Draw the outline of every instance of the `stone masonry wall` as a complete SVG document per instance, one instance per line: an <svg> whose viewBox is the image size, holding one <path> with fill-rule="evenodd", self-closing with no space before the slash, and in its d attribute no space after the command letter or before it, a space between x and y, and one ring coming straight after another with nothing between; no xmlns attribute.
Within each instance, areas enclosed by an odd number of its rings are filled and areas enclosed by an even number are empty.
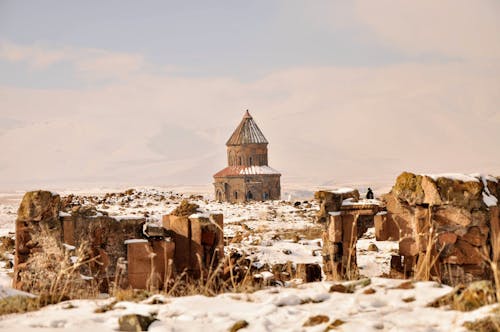
<svg viewBox="0 0 500 332"><path fill-rule="evenodd" d="M440 176L425 176L405 172L400 175L390 193L384 196L388 214L380 214L376 216L375 223L377 240L399 240L399 255L394 256L391 264L393 269L408 276L430 272L430 278L436 278L449 284L492 278L489 259L498 260L500 246L495 246L499 233L498 206L499 184L497 179L492 177Z"/></svg>
<svg viewBox="0 0 500 332"><path fill-rule="evenodd" d="M145 226L146 218L126 218L118 219L110 217L90 206L73 206L71 213L61 212L61 200L59 195L46 191L36 191L26 193L19 208L16 223L16 244L13 286L18 289L36 293L46 291L63 267L72 270L74 282L83 290L90 282L99 287L99 291L108 292L111 282L116 282L118 287L147 288L161 289L178 273L185 271L192 277L197 278L212 266L216 266L223 261L224 253L223 230L223 214L192 214L188 217L178 216L164 216L164 227Z"/></svg>

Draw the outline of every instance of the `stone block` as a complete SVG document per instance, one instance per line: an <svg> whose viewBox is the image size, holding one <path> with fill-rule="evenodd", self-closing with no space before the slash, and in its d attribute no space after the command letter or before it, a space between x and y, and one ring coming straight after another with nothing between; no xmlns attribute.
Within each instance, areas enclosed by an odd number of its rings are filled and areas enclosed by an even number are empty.
<svg viewBox="0 0 500 332"><path fill-rule="evenodd" d="M173 272L169 266L169 262L174 258L175 243L163 240L153 240L149 242L146 240L138 239L136 240L127 240L128 279L130 287L137 289L161 288L163 284L173 276Z"/></svg>
<svg viewBox="0 0 500 332"><path fill-rule="evenodd" d="M424 192L424 196L423 203L431 205L438 205L442 204L442 202L437 185L433 179L427 176L423 176L421 180L421 185L422 189Z"/></svg>
<svg viewBox="0 0 500 332"><path fill-rule="evenodd" d="M351 247L356 244L357 240L357 217L353 215L349 214L347 214L342 216L342 241L343 243L351 246Z"/></svg>
<svg viewBox="0 0 500 332"><path fill-rule="evenodd" d="M490 213L491 236L492 254L492 259L497 262L500 262L500 209L497 205L497 207L489 207ZM499 187L500 189L500 184Z"/></svg>
<svg viewBox="0 0 500 332"><path fill-rule="evenodd" d="M481 264L484 260L481 255L480 248L473 246L467 242L462 240L458 239L449 252L447 257L443 258L443 263L463 265L464 264Z"/></svg>
<svg viewBox="0 0 500 332"><path fill-rule="evenodd" d="M433 215L433 219L441 226L456 226L456 225L460 226L465 227L469 226L472 222L472 214L467 210L459 207L449 206L443 206L438 208L437 208Z"/></svg>
<svg viewBox="0 0 500 332"><path fill-rule="evenodd" d="M175 243L169 239L160 239L158 240L152 240L151 243L152 248L155 255L154 260L155 270L160 276L161 282L164 283L175 275L175 269L173 263L174 258L175 254Z"/></svg>
<svg viewBox="0 0 500 332"><path fill-rule="evenodd" d="M387 213L380 213L376 215L375 214L374 220L375 232L375 236L377 241L386 241L388 240L390 236L389 231L389 227L387 219Z"/></svg>
<svg viewBox="0 0 500 332"><path fill-rule="evenodd" d="M75 245L75 228L74 221L72 217L64 217L62 218L63 232L63 242L70 245Z"/></svg>
<svg viewBox="0 0 500 332"><path fill-rule="evenodd" d="M334 242L342 242L343 240L343 224L342 217L339 213L338 215L330 215L328 226L328 237L329 241Z"/></svg>
<svg viewBox="0 0 500 332"><path fill-rule="evenodd" d="M170 228L170 215L163 215L162 218L162 224L165 229L169 230Z"/></svg>
<svg viewBox="0 0 500 332"><path fill-rule="evenodd" d="M440 247L443 247L448 244L454 244L457 240L457 236L455 233L449 232L443 232L438 235L438 243Z"/></svg>
<svg viewBox="0 0 500 332"><path fill-rule="evenodd" d="M173 237L175 244L175 265L177 273L181 273L185 270L189 270L191 267L191 222L188 217L181 216L177 216L169 215L169 228L173 233Z"/></svg>
<svg viewBox="0 0 500 332"><path fill-rule="evenodd" d="M479 227L475 226L469 228L466 234L461 237L461 239L469 243L470 244L478 247L485 246L487 241L487 234L483 234L480 229Z"/></svg>
<svg viewBox="0 0 500 332"><path fill-rule="evenodd" d="M152 262L154 258L154 253L153 249L150 244L147 240L138 239L136 240L130 240L126 241L127 249L128 272L131 274L150 273L152 266Z"/></svg>
<svg viewBox="0 0 500 332"><path fill-rule="evenodd" d="M419 251L417 243L415 239L410 237L405 237L399 241L399 254L403 256L413 256L417 255Z"/></svg>

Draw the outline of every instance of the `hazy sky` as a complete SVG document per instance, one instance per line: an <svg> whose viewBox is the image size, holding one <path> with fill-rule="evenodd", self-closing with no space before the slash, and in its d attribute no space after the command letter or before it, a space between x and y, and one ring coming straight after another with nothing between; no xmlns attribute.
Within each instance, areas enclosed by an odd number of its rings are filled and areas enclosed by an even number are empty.
<svg viewBox="0 0 500 332"><path fill-rule="evenodd" d="M43 186L210 184L212 175L226 165L225 142L248 108L270 142L270 165L283 173L283 184L302 182L323 184L391 182L403 169L418 172L482 172L500 175L500 2L495 0L403 1L84 1L0 1L0 189L22 189Z"/></svg>

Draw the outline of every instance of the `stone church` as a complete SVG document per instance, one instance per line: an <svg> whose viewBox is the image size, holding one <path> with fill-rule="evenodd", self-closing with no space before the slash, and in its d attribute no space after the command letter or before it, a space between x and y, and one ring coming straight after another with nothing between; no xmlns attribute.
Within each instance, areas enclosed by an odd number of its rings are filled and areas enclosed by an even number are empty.
<svg viewBox="0 0 500 332"><path fill-rule="evenodd" d="M234 203L239 202L245 202L253 200L261 201L268 200L279 200L281 196L280 178L281 174L276 170L268 166L268 142L248 111L247 110L241 122L226 143L227 151L228 166L214 175L215 198L219 201L225 201Z"/></svg>

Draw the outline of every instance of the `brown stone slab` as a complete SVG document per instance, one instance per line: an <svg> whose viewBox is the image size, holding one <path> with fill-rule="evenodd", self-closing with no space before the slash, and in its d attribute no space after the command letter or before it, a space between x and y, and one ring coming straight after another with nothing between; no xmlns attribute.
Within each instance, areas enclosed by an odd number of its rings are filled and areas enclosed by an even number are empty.
<svg viewBox="0 0 500 332"><path fill-rule="evenodd" d="M328 224L328 235L329 241L334 242L342 242L343 240L343 223L342 219L343 217L339 214L337 215L330 215L329 221Z"/></svg>
<svg viewBox="0 0 500 332"><path fill-rule="evenodd" d="M75 245L75 228L74 221L72 217L64 217L62 218L63 232L63 242L70 245Z"/></svg>
<svg viewBox="0 0 500 332"><path fill-rule="evenodd" d="M375 232L375 236L377 241L386 241L388 240L390 235L389 232L389 226L387 220L387 213L383 214L379 214L375 215L374 220Z"/></svg>

